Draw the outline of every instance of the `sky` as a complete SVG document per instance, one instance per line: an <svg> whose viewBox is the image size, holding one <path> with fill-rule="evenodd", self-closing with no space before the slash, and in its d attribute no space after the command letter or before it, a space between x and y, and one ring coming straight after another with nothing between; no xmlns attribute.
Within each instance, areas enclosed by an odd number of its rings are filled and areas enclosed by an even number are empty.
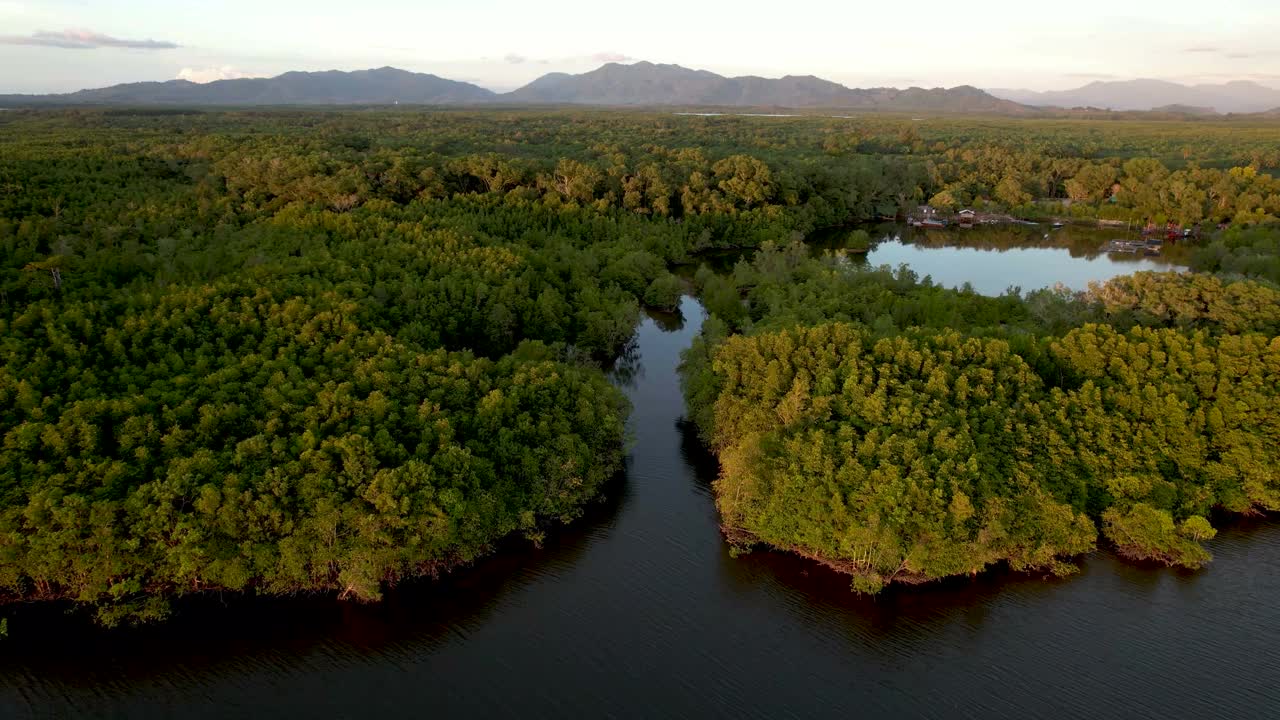
<svg viewBox="0 0 1280 720"><path fill-rule="evenodd" d="M515 0L0 0L0 93L65 92L132 81L269 76L292 70L361 69L388 65L474 83L500 92L516 88L549 71L584 72L608 61L650 60L734 75L812 74L851 86L975 86L1043 90L1068 89L1096 80L1157 78L1189 83L1245 79L1280 88L1280 7L1275 0L1074 0L1064 3L1017 0L919 0L867 3L838 0L757 1L653 0L638 3L568 0L543 3Z"/></svg>

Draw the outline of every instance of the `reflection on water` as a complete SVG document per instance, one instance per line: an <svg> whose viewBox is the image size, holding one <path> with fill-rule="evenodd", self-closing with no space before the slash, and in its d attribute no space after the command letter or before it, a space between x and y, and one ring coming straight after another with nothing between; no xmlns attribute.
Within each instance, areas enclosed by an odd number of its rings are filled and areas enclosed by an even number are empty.
<svg viewBox="0 0 1280 720"><path fill-rule="evenodd" d="M665 332L672 333L677 332L683 329L685 322L684 313L678 308L674 311L665 311L653 309L646 309L645 312L646 317L653 321L657 328Z"/></svg>
<svg viewBox="0 0 1280 720"><path fill-rule="evenodd" d="M838 228L815 234L808 240L815 253L839 256L846 261L874 267L907 265L921 278L928 276L945 287L959 287L968 282L977 292L995 296L1013 287L1028 291L1061 284L1073 290L1086 290L1088 283L1145 270L1165 271L1185 269L1187 247L1168 244L1157 257L1128 254L1108 254L1101 250L1109 240L1126 238L1126 230L1076 226L1054 228L1048 225L993 225L968 228L922 229L887 223L872 229L873 245L869 253L849 252L844 241L852 231Z"/></svg>
<svg viewBox="0 0 1280 720"><path fill-rule="evenodd" d="M1101 552L1085 559L1079 575L1059 580L1002 571L862 598L851 593L847 578L790 555L763 551L733 559L720 537L711 489L718 467L685 423L675 367L703 319L701 307L686 297L679 322L649 317L641 326L622 386L631 400L633 448L625 473L579 522L549 534L541 549L515 539L490 556L445 578L403 585L377 605L352 605L323 596L262 600L210 597L183 603L173 623L140 630L104 631L45 607L17 613L8 640L0 640L0 717L563 717L1045 717L1256 717L1280 703L1280 618L1272 611L1280 586L1280 527L1249 520L1224 529L1210 545L1217 559L1199 574L1135 566Z"/></svg>

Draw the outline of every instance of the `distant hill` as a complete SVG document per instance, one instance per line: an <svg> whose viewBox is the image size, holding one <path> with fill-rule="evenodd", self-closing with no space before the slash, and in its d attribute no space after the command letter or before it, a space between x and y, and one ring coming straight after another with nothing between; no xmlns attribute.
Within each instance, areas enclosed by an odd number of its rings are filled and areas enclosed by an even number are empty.
<svg viewBox="0 0 1280 720"><path fill-rule="evenodd" d="M680 66L640 62L629 65L611 63L582 74L550 73L511 93L498 94L472 84L387 67L353 72L291 72L272 78L222 80L200 85L182 80L134 83L57 95L0 95L0 106L65 105L184 105L207 106L388 104L459 105L490 103L527 104L588 104L592 105L858 109L1025 114L1037 111L966 85L950 89L894 88L854 89L812 76L788 76L775 79L752 76L728 78L708 71L688 69Z"/></svg>
<svg viewBox="0 0 1280 720"><path fill-rule="evenodd" d="M527 103L557 103L620 105L656 105L733 104L729 96L734 91L725 85L725 78L710 72L690 70L674 65L661 65L644 62L631 65L608 63L595 70L577 75L553 73L503 96L504 101Z"/></svg>
<svg viewBox="0 0 1280 720"><path fill-rule="evenodd" d="M610 63L592 71L576 75L557 73L546 75L519 89L500 97L502 101L527 103L621 105L649 106L658 105L734 107L833 108L1005 113L1026 114L1030 109L1016 103L999 99L976 88L965 86L950 89L894 88L855 89L812 76L787 76L775 79L751 76L729 78L708 71L688 69L678 65L639 62L629 65Z"/></svg>
<svg viewBox="0 0 1280 720"><path fill-rule="evenodd" d="M1125 111L1163 109L1173 106L1210 109L1219 113L1251 113L1263 111L1280 105L1280 90L1247 81L1236 81L1220 84L1185 85L1155 79L1139 79L1127 81L1094 82L1073 90L1042 92L1012 89L988 89L989 93L997 97L1032 106L1079 107L1094 107Z"/></svg>
<svg viewBox="0 0 1280 720"><path fill-rule="evenodd" d="M200 105L331 105L362 104L463 104L493 100L496 94L479 86L429 75L384 67L377 69L356 71L290 72L271 78L254 78L221 80L203 84L180 80L132 83L59 95L2 95L0 102L7 105L54 104L131 104L142 105L165 104Z"/></svg>

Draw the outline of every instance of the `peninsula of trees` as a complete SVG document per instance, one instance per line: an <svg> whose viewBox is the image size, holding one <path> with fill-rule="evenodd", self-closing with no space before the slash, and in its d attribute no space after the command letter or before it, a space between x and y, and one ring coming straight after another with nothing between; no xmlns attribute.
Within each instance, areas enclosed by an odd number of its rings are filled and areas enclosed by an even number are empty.
<svg viewBox="0 0 1280 720"><path fill-rule="evenodd" d="M797 249L767 249L728 279L703 276L711 319L685 358L683 373L690 414L723 464L715 492L727 534L741 544L765 543L811 557L854 575L856 588L872 591L892 581L919 581L976 572L999 561L1018 569L1070 570L1066 559L1093 549L1100 535L1126 556L1194 567L1209 559L1201 541L1212 537L1211 512L1280 511L1280 291L1251 281L1230 282L1197 275L1143 273L1115 280L1077 296L1049 290L994 298L923 284L908 271L864 271L825 264Z"/></svg>

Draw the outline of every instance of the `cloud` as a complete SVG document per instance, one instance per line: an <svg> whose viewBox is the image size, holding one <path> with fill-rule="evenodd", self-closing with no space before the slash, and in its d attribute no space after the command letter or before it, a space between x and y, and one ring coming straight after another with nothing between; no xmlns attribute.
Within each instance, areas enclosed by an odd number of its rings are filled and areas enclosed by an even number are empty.
<svg viewBox="0 0 1280 720"><path fill-rule="evenodd" d="M245 72L228 65L217 67L196 68L184 67L178 72L176 79L202 84L222 80L260 77L262 76Z"/></svg>
<svg viewBox="0 0 1280 720"><path fill-rule="evenodd" d="M61 32L38 31L26 36L8 35L0 35L0 44L37 46L70 49L122 48L152 50L172 49L180 47L176 43L149 39L139 40L122 39L86 30L65 30Z"/></svg>
<svg viewBox="0 0 1280 720"><path fill-rule="evenodd" d="M1183 51L1187 53L1208 54L1219 55L1228 59L1247 59L1255 57L1258 53L1239 50L1229 50L1222 48L1210 46L1199 46L1187 48Z"/></svg>
<svg viewBox="0 0 1280 720"><path fill-rule="evenodd" d="M1280 73L1240 73L1218 72L1209 72L1185 77L1210 78L1241 79L1268 80L1280 80Z"/></svg>
<svg viewBox="0 0 1280 720"><path fill-rule="evenodd" d="M636 59L622 53L607 51L587 55L552 57L531 57L515 53L508 53L501 60L505 63L514 65L523 64L556 65L580 65L586 63L592 63L597 64L613 62L630 62ZM481 57L480 62L493 62L494 58L486 57Z"/></svg>
<svg viewBox="0 0 1280 720"><path fill-rule="evenodd" d="M616 52L605 51L596 53L590 56L589 59L595 62L607 63L608 62L627 62L635 59L624 54Z"/></svg>

